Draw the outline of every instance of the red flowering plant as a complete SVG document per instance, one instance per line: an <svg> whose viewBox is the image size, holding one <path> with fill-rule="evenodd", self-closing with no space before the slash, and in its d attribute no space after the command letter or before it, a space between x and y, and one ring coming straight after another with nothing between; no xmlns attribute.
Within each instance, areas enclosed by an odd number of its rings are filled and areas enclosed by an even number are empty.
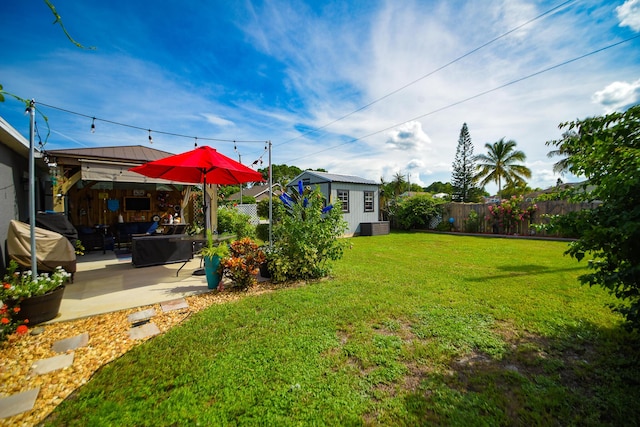
<svg viewBox="0 0 640 427"><path fill-rule="evenodd" d="M537 205L534 204L524 207L525 204L523 196L514 196L509 199L504 199L499 204L488 206L489 214L485 219L493 224L495 233L501 232L507 234L523 233L522 224L531 218L537 209Z"/></svg>
<svg viewBox="0 0 640 427"><path fill-rule="evenodd" d="M13 260L11 260L6 274L3 279L0 289L0 342L5 341L12 333L22 334L26 333L28 320L20 321L15 319L15 315L20 312L20 304L23 299L35 296L43 295L63 286L70 276L63 268L59 267L52 273L42 273L34 278L30 270L22 272L17 272L18 264Z"/></svg>
<svg viewBox="0 0 640 427"><path fill-rule="evenodd" d="M225 276L232 280L231 287L236 289L245 290L256 283L256 275L260 266L266 259L265 254L255 242L249 238L245 238L234 241L230 245L230 255L222 260L221 264L223 268Z"/></svg>

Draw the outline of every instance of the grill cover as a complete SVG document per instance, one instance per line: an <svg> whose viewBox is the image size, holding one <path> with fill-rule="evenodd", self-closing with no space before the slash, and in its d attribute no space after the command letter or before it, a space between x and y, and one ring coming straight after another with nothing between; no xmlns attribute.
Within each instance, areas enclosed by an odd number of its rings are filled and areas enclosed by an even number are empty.
<svg viewBox="0 0 640 427"><path fill-rule="evenodd" d="M50 272L54 271L57 266L63 267L68 273L75 273L76 269L76 260L75 249L66 237L56 232L37 227L35 227L37 267L39 271ZM10 258L14 260L21 266L25 268L31 268L31 256L30 225L11 219L9 227L7 239L7 251Z"/></svg>

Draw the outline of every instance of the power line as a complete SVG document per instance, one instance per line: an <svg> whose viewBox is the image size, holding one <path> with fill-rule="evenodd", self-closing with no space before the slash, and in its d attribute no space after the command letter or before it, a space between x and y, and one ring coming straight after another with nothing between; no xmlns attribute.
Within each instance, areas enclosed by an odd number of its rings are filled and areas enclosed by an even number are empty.
<svg viewBox="0 0 640 427"><path fill-rule="evenodd" d="M368 108L369 107L401 91L438 72L475 53L501 39L555 11L577 0L568 0L560 4L525 22L498 36L492 39L464 54L422 76L392 91L381 97L376 99L361 107L326 124L320 127L308 131L302 134L278 144L274 144L275 147L289 143L307 135L314 133Z"/></svg>
<svg viewBox="0 0 640 427"><path fill-rule="evenodd" d="M609 49L631 41L635 39L640 38L640 34L629 38L609 45L579 56L565 61L503 84L493 88L447 105L429 112L404 121L385 128L351 140L302 156L289 160L293 161L308 157L346 145L398 127L411 121L417 120L453 107L496 91L539 75L596 54Z"/></svg>
<svg viewBox="0 0 640 427"><path fill-rule="evenodd" d="M38 102L38 106L42 106L78 116L87 118L92 120L91 128L91 132L95 132L95 121L98 121L115 125L143 131L149 133L149 140L152 141L151 137L151 133L191 139L196 141L211 141L222 142L245 143L265 143L267 140L240 140L211 138L194 136L156 130L118 122L89 115L73 111L59 107L40 102Z"/></svg>
<svg viewBox="0 0 640 427"><path fill-rule="evenodd" d="M420 77L381 97L376 99L361 107L326 124L316 129L310 130L302 134L274 146L283 145L310 134L325 128L367 108L407 88L432 75L469 56L516 31L567 5L577 0L568 0L560 4L527 21L492 39L466 53ZM198 140L205 141L242 143L264 143L264 140L236 140L193 136L164 131L160 131L152 129L109 120L73 111L41 102L37 105L58 110L67 113L87 118L92 120L91 127L91 132L95 132L95 122L98 121L132 129L148 132L148 137L151 144L153 140L150 133L160 134L184 138L193 139L197 145ZM348 142L354 142L360 138Z"/></svg>

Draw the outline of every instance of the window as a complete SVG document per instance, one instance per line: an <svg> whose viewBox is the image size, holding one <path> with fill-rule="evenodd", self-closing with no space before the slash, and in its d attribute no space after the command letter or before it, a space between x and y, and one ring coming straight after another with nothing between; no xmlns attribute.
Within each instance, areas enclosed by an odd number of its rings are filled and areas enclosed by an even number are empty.
<svg viewBox="0 0 640 427"><path fill-rule="evenodd" d="M337 196L339 201L340 199L342 212L349 212L349 194L348 190L337 190Z"/></svg>
<svg viewBox="0 0 640 427"><path fill-rule="evenodd" d="M364 212L374 212L374 192L372 191L364 191Z"/></svg>

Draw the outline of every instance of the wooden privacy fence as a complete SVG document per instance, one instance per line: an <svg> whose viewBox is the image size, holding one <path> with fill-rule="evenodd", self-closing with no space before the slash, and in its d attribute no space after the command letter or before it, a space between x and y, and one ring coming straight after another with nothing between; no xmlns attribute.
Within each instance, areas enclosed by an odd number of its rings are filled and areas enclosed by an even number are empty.
<svg viewBox="0 0 640 427"><path fill-rule="evenodd" d="M550 200L548 201L530 202L524 201L518 204L521 210L526 212L528 208L530 213L525 214L521 220L518 216L512 223L502 222L497 219L498 215L493 215L491 210L495 210L497 204L473 203L462 203L452 202L442 205L442 222L450 224L453 231L501 234L536 235L549 235L543 231L534 230L530 224L544 224L548 223L547 215L562 215L567 213L596 207L599 203L572 203L562 200Z"/></svg>

